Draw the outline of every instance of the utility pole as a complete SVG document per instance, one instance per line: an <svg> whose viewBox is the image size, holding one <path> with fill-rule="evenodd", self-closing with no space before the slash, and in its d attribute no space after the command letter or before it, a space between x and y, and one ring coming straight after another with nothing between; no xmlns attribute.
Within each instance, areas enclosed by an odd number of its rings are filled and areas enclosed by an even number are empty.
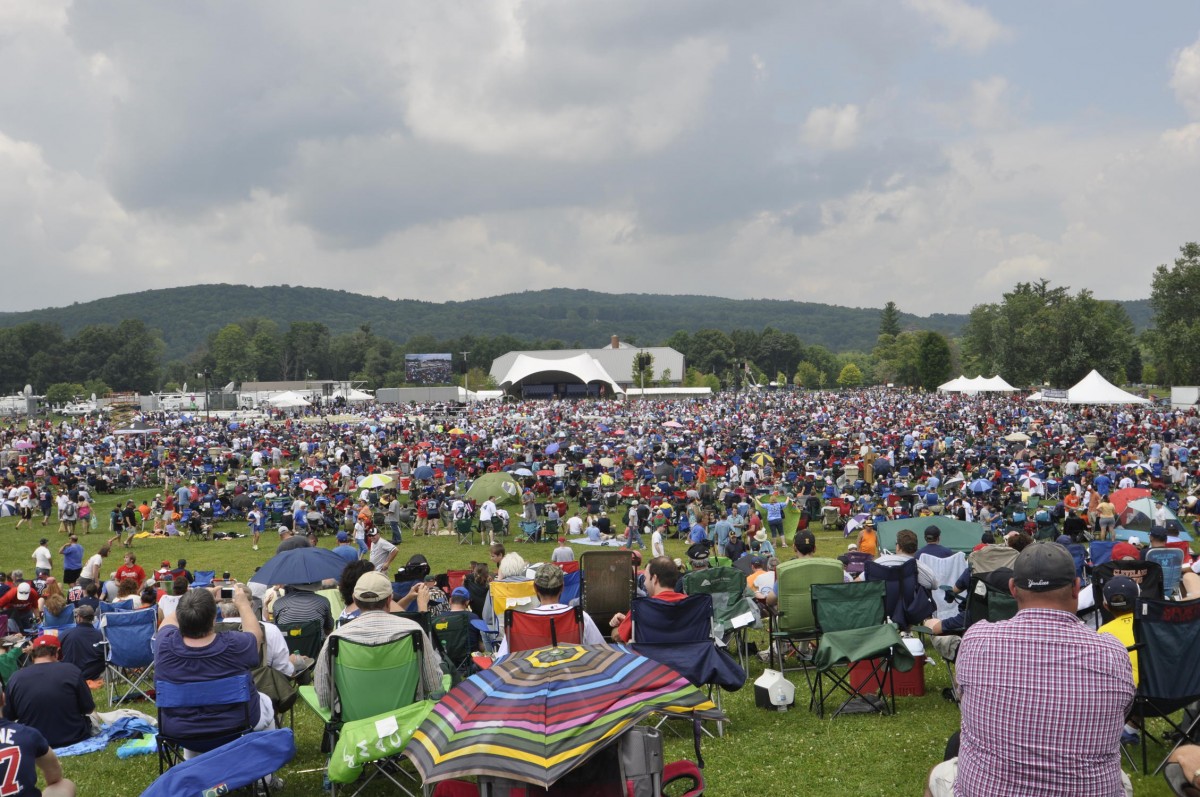
<svg viewBox="0 0 1200 797"><path fill-rule="evenodd" d="M466 394L465 398L469 404L469 365L467 359L471 351L461 351L460 354L462 355L464 364L464 391Z"/></svg>

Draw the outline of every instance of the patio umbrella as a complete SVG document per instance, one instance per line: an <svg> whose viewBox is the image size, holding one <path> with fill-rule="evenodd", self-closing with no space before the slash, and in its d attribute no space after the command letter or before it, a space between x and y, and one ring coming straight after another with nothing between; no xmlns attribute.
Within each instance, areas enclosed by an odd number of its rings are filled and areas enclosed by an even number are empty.
<svg viewBox="0 0 1200 797"><path fill-rule="evenodd" d="M539 476L555 476L555 471L550 469L540 469L535 473Z"/></svg>
<svg viewBox="0 0 1200 797"><path fill-rule="evenodd" d="M434 478L434 471L432 467L424 464L423 466L419 466L412 471L412 477L418 480L429 480Z"/></svg>
<svg viewBox="0 0 1200 797"><path fill-rule="evenodd" d="M560 450L560 445L557 443L551 443L546 447L545 452L548 455L552 455L556 453Z"/></svg>
<svg viewBox="0 0 1200 797"><path fill-rule="evenodd" d="M394 485L394 480L383 474L379 473L375 473L364 477L358 481L358 487L369 489L375 489Z"/></svg>
<svg viewBox="0 0 1200 797"><path fill-rule="evenodd" d="M1114 491L1110 496L1109 499L1116 509L1117 514L1122 514L1128 507L1131 502L1140 499L1149 499L1151 496L1151 490L1142 488L1125 488Z"/></svg>
<svg viewBox="0 0 1200 797"><path fill-rule="evenodd" d="M768 464L773 464L774 460L770 455L764 452L756 452L750 456L750 461L760 466Z"/></svg>
<svg viewBox="0 0 1200 797"><path fill-rule="evenodd" d="M270 585L279 584L289 585L318 583L326 579L335 579L339 578L346 564L345 559L328 549L308 547L284 551L272 557L250 578L251 582Z"/></svg>
<svg viewBox="0 0 1200 797"><path fill-rule="evenodd" d="M412 760L425 784L466 776L489 775L549 787L651 713L706 719L723 719L723 715L700 690L669 668L621 647L564 645L521 652L497 662L493 667L470 677L448 692L417 730L403 753Z"/></svg>
<svg viewBox="0 0 1200 797"><path fill-rule="evenodd" d="M456 427L449 430L448 434L455 436L465 435L467 433L463 429Z"/></svg>
<svg viewBox="0 0 1200 797"><path fill-rule="evenodd" d="M299 482L300 488L305 491L315 493L320 493L325 491L328 487L327 483L320 479L316 478L306 478Z"/></svg>
<svg viewBox="0 0 1200 797"><path fill-rule="evenodd" d="M947 489L956 487L961 484L965 483L965 478L961 475L955 475L946 480L943 485Z"/></svg>
<svg viewBox="0 0 1200 797"><path fill-rule="evenodd" d="M676 429L683 428L683 424L673 420L668 420L661 425L665 428L671 428Z"/></svg>
<svg viewBox="0 0 1200 797"><path fill-rule="evenodd" d="M533 476L533 472L527 468L518 468L511 472L515 475L525 477Z"/></svg>
<svg viewBox="0 0 1200 797"><path fill-rule="evenodd" d="M1009 442L1030 442L1030 436L1022 432L1014 432L1005 436L1004 439Z"/></svg>
<svg viewBox="0 0 1200 797"><path fill-rule="evenodd" d="M1028 489L1035 489L1042 486L1042 480L1030 474L1028 474L1021 477L1019 481L1022 486Z"/></svg>
<svg viewBox="0 0 1200 797"><path fill-rule="evenodd" d="M35 448L35 444L29 441L25 440L19 440L14 444L14 448L18 450L29 450Z"/></svg>
<svg viewBox="0 0 1200 797"><path fill-rule="evenodd" d="M972 492L981 493L991 490L993 486L992 482L986 479L979 478L974 480L969 484L969 488Z"/></svg>

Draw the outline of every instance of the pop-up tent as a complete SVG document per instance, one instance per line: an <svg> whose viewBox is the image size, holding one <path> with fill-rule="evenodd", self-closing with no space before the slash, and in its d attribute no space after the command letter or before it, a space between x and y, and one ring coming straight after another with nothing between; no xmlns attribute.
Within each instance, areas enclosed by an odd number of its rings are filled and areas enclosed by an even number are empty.
<svg viewBox="0 0 1200 797"><path fill-rule="evenodd" d="M269 398L267 403L273 407L284 409L289 408L308 407L312 405L307 399L297 393L290 391L285 391Z"/></svg>
<svg viewBox="0 0 1200 797"><path fill-rule="evenodd" d="M1092 370L1089 374L1068 390L1066 398L1044 397L1043 401L1058 403L1092 405L1149 404L1149 400L1123 390L1112 384L1096 371Z"/></svg>
<svg viewBox="0 0 1200 797"><path fill-rule="evenodd" d="M897 532L904 529L911 530L916 534L919 546L924 544L924 530L930 526L937 526L941 532L940 544L953 550L968 553L978 544L985 529L982 525L959 520L955 518L942 516L928 516L886 521L877 526L880 547L890 551L895 551Z"/></svg>

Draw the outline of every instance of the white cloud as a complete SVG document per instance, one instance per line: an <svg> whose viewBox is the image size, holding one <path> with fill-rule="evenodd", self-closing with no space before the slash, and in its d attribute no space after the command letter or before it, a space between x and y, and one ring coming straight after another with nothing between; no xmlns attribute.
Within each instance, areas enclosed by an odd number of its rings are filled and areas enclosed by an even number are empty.
<svg viewBox="0 0 1200 797"><path fill-rule="evenodd" d="M816 108L810 111L802 127L801 138L804 143L814 148L833 150L844 150L853 147L857 142L860 130L860 113L857 105L849 104L841 106L831 106Z"/></svg>
<svg viewBox="0 0 1200 797"><path fill-rule="evenodd" d="M999 75L983 80L972 81L971 94L970 120L972 125L979 129L989 130L1007 127L1014 123L1015 117L1010 101L1011 87L1007 80Z"/></svg>
<svg viewBox="0 0 1200 797"><path fill-rule="evenodd" d="M1179 103L1194 117L1200 117L1200 38L1195 43L1181 50L1176 57L1170 84Z"/></svg>
<svg viewBox="0 0 1200 797"><path fill-rule="evenodd" d="M986 50L989 46L1010 36L1008 29L994 18L987 10L973 6L964 0L905 0L905 5L939 30L938 42L941 46L976 53Z"/></svg>

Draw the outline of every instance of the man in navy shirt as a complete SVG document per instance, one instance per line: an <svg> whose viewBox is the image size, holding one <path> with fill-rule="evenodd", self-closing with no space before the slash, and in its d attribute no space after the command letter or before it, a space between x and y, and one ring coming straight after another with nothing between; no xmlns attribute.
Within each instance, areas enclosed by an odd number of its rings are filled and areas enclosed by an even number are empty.
<svg viewBox="0 0 1200 797"><path fill-rule="evenodd" d="M7 719L20 722L38 730L53 747L65 747L90 737L94 734L89 716L95 709L93 698L78 667L59 660L60 646L58 637L43 635L33 641L30 654L32 664L15 672L7 684L4 715Z"/></svg>
<svg viewBox="0 0 1200 797"><path fill-rule="evenodd" d="M930 525L925 529L924 534L925 544L917 553L918 557L925 554L938 558L950 558L956 552L940 544L941 531L936 525Z"/></svg>
<svg viewBox="0 0 1200 797"><path fill-rule="evenodd" d="M3 782L6 786L15 786L15 790L3 792L34 797L74 797L76 790L74 782L64 778L60 763L46 739L36 729L0 718L0 760L3 764ZM47 785L42 791L37 788L39 768ZM4 707L4 695L0 690L0 707Z"/></svg>

